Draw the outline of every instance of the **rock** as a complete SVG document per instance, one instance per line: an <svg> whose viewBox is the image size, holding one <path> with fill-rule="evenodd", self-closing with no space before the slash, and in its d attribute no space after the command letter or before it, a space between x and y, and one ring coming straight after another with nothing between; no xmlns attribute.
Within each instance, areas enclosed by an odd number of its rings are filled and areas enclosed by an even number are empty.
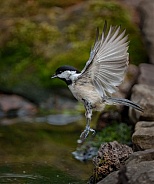
<svg viewBox="0 0 154 184"><path fill-rule="evenodd" d="M0 106L3 113L4 111L5 116L10 116L8 117L16 116L20 116L20 117L28 115L33 115L37 113L37 109L36 105L35 105L22 97L17 95L10 95L4 94L0 94Z"/></svg>
<svg viewBox="0 0 154 184"><path fill-rule="evenodd" d="M147 149L154 148L154 122L150 122L143 121L139 122L138 122L135 127L135 131L133 135L132 134L132 139L133 143L138 147L136 148L140 148L144 150Z"/></svg>
<svg viewBox="0 0 154 184"><path fill-rule="evenodd" d="M154 1L152 0L142 0L138 8L140 15L141 22L140 23L141 28L145 42L149 56L150 63L153 63L154 65L154 22L153 24L154 20L153 21L154 13Z"/></svg>
<svg viewBox="0 0 154 184"><path fill-rule="evenodd" d="M106 177L97 183L98 184L118 184L118 171L116 171L110 174ZM91 183L89 184L93 184L95 183Z"/></svg>
<svg viewBox="0 0 154 184"><path fill-rule="evenodd" d="M146 184L144 183L148 184L152 184L154 181L154 161L145 161L140 163L139 163L135 165L132 168L132 166L127 168L128 170L128 177L130 177L129 182L131 184Z"/></svg>
<svg viewBox="0 0 154 184"><path fill-rule="evenodd" d="M126 167L126 173L122 174L127 177L128 182L127 183L125 182L124 184L152 184L154 181L154 171L153 169L154 161L146 161L139 163L129 167ZM115 172L108 176L100 182L96 183L99 184L123 184L121 180L120 177L118 177L119 172Z"/></svg>
<svg viewBox="0 0 154 184"><path fill-rule="evenodd" d="M134 102L135 102L141 106L144 110L144 112L142 113L134 109L130 108L129 109L129 116L131 120L135 123L141 120L152 121L154 120L154 110L153 112L154 106L154 88L153 86L138 84L134 86L132 90L131 100Z"/></svg>
<svg viewBox="0 0 154 184"><path fill-rule="evenodd" d="M126 161L126 165L123 167L118 171L116 171L110 174L102 180L96 184L99 184L140 184L150 184L154 183L154 149L149 149L149 150L134 152L134 153L130 155L129 159Z"/></svg>
<svg viewBox="0 0 154 184"><path fill-rule="evenodd" d="M96 157L94 157L93 162L95 167L93 176L90 179L90 183L94 183L99 181L103 178L104 178L110 173L119 169L122 163L123 165L124 163L124 162L132 152L133 152L131 148L126 145L119 144L117 141L113 141L113 142L106 143L101 145L98 151L98 153Z"/></svg>
<svg viewBox="0 0 154 184"><path fill-rule="evenodd" d="M126 165L130 166L133 165L134 165L141 162L148 161L153 161L154 159L154 149L149 149L144 151L140 151L134 152L134 153L130 155L128 160L126 160Z"/></svg>
<svg viewBox="0 0 154 184"><path fill-rule="evenodd" d="M145 84L150 86L154 86L154 65L150 64L143 63L139 65L140 74L138 79L138 83L141 84Z"/></svg>

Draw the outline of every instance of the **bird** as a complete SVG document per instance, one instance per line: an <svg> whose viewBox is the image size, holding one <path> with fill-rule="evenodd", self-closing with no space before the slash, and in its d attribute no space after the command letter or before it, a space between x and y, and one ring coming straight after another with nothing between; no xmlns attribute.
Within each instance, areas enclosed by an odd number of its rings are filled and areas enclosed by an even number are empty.
<svg viewBox="0 0 154 184"><path fill-rule="evenodd" d="M93 110L96 111L102 111L105 107L106 104L113 105L121 104L127 106L137 109L139 111L143 112L143 109L137 104L127 99L113 97L112 94L118 90L118 86L123 82L126 71L129 64L129 55L128 50L129 46L128 35L126 35L126 30L121 31L121 26L114 26L110 25L108 30L107 22L105 21L103 29L100 35L98 27L96 33L96 38L94 44L91 49L89 58L84 67L81 71L72 66L67 65L61 66L56 70L54 75L50 78L58 78L66 82L68 87L76 99L84 104L85 109L86 125L84 130L80 136L80 142L83 142L87 137L89 133L95 134L95 130L90 127L90 123L92 118L92 114Z"/></svg>

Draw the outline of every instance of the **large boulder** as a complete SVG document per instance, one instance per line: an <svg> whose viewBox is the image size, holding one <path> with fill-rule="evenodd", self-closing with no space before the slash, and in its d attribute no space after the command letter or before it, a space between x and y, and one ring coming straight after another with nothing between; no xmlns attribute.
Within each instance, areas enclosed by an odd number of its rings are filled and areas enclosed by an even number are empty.
<svg viewBox="0 0 154 184"><path fill-rule="evenodd" d="M154 149L149 149L149 150L134 152L134 153L130 155L130 157L126 162L125 166L123 167L118 171L116 171L110 174L101 181L96 184L118 184L116 183L123 184L150 184L154 183Z"/></svg>
<svg viewBox="0 0 154 184"><path fill-rule="evenodd" d="M135 144L138 149L143 149L143 150L147 149L154 148L154 122L141 121L137 123L135 127L135 131L132 136L132 140L134 144Z"/></svg>
<svg viewBox="0 0 154 184"><path fill-rule="evenodd" d="M131 100L135 102L141 106L144 110L144 112L142 113L134 109L130 108L129 111L129 116L131 120L135 123L136 123L140 120L144 120L153 121L154 119L154 110L153 112L154 106L154 86L145 85L139 84L138 84L134 86L132 90Z"/></svg>

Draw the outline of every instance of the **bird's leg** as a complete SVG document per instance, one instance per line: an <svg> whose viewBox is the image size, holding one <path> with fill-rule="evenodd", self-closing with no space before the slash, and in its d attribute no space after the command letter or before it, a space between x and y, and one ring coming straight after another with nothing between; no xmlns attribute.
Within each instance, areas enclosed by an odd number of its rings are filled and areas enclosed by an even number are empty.
<svg viewBox="0 0 154 184"><path fill-rule="evenodd" d="M91 128L90 129L90 125L92 114L92 108L91 104L86 101L84 101L84 103L86 110L85 117L86 115L86 126L83 132L81 133L80 138L82 141L85 140L89 133L90 132L92 132L92 134L95 134L95 130Z"/></svg>

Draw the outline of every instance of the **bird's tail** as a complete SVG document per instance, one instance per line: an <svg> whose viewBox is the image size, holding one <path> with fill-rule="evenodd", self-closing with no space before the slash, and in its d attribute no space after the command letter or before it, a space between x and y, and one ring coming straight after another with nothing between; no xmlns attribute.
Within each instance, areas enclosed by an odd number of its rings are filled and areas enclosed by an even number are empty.
<svg viewBox="0 0 154 184"><path fill-rule="evenodd" d="M124 105L129 106L138 110L142 112L145 110L137 104L127 99L116 98L108 97L106 98L105 99L106 103L113 104L120 104Z"/></svg>

